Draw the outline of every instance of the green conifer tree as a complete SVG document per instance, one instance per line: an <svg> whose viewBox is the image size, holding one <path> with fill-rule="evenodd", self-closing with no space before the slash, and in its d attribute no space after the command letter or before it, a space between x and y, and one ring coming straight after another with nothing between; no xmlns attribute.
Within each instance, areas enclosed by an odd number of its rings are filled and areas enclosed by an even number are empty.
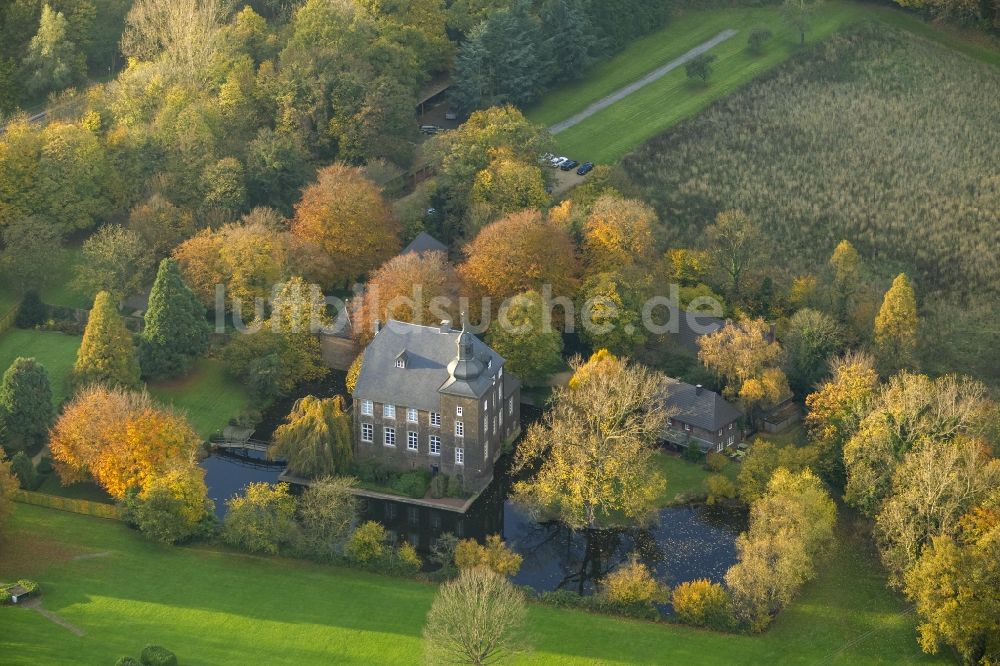
<svg viewBox="0 0 1000 666"><path fill-rule="evenodd" d="M143 374L150 377L174 377L184 374L188 369L192 358L204 353L209 341L210 327L204 316L204 308L193 293L183 281L177 264L173 259L167 258L161 261L150 295L148 307L144 319L144 329L140 337L140 361Z"/></svg>
<svg viewBox="0 0 1000 666"><path fill-rule="evenodd" d="M73 375L74 382L78 386L91 383L100 383L110 386L135 387L139 385L139 366L134 342L131 334L125 326L109 293L101 290L96 296L78 353Z"/></svg>
<svg viewBox="0 0 1000 666"><path fill-rule="evenodd" d="M18 357L8 368L0 381L0 440L9 453L29 448L44 441L53 416L52 394L48 376L44 367L32 358Z"/></svg>

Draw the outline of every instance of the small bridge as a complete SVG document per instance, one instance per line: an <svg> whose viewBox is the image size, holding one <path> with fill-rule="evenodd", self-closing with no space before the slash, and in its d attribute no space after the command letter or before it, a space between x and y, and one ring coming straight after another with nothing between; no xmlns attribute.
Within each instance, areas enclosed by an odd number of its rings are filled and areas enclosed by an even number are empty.
<svg viewBox="0 0 1000 666"><path fill-rule="evenodd" d="M266 453L269 447L269 443L265 441L249 439L245 440L237 440L218 439L214 440L210 440L210 444L213 449L228 451L252 451L262 453Z"/></svg>

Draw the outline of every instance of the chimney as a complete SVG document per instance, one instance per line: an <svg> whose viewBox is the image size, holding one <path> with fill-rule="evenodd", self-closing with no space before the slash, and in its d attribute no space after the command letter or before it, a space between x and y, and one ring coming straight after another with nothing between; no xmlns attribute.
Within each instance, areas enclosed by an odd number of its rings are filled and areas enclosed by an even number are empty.
<svg viewBox="0 0 1000 666"><path fill-rule="evenodd" d="M377 334L381 329L381 321L380 319L376 319L374 323L374 332Z"/></svg>
<svg viewBox="0 0 1000 666"><path fill-rule="evenodd" d="M440 331L443 333L447 333L451 332L452 328L452 321L449 319L443 319L440 324Z"/></svg>
<svg viewBox="0 0 1000 666"><path fill-rule="evenodd" d="M700 384L696 384L695 389L696 395L701 395L703 390L703 386Z"/></svg>

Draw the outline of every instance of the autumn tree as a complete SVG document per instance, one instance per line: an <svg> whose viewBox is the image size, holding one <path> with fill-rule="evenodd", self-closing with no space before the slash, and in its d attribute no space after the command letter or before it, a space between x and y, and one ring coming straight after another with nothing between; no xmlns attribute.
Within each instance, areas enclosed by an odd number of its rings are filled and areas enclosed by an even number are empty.
<svg viewBox="0 0 1000 666"><path fill-rule="evenodd" d="M0 456L0 535L5 527L8 520L14 509L13 494L19 490L19 482L11 470L11 462L2 456Z"/></svg>
<svg viewBox="0 0 1000 666"><path fill-rule="evenodd" d="M144 316L144 327L139 337L140 345L140 364L144 375L156 377L171 377L184 374L190 365L191 359L204 353L208 345L210 328L205 318L204 307L183 281L177 264L173 259L162 259L150 294L148 306Z"/></svg>
<svg viewBox="0 0 1000 666"><path fill-rule="evenodd" d="M124 298L138 293L146 282L151 256L139 235L135 232L117 225L106 225L85 241L82 248L82 260L76 265L76 289L89 296L101 291L109 292L117 298Z"/></svg>
<svg viewBox="0 0 1000 666"><path fill-rule="evenodd" d="M843 345L843 335L839 324L831 317L819 311L810 309L802 309L795 313L789 320L782 339L784 348L787 354L786 368L790 386L798 395L804 396L825 376L830 358L840 351Z"/></svg>
<svg viewBox="0 0 1000 666"><path fill-rule="evenodd" d="M12 221L2 229L3 249L0 253L0 273L7 284L15 286L19 290L24 291L43 288L49 284L64 255L62 233L59 228L36 217L28 217Z"/></svg>
<svg viewBox="0 0 1000 666"><path fill-rule="evenodd" d="M485 545L479 543L474 539L464 539L457 542L454 549L454 564L460 571L478 567L485 567L501 575L509 577L515 576L520 569L523 558L508 547L499 534L492 534L487 537Z"/></svg>
<svg viewBox="0 0 1000 666"><path fill-rule="evenodd" d="M44 367L33 358L17 357L6 370L0 382L0 442L11 456L18 451L31 448L43 442L53 418L52 393L47 372Z"/></svg>
<svg viewBox="0 0 1000 666"><path fill-rule="evenodd" d="M367 283L364 294L355 301L356 306L352 315L352 326L355 337L364 345L375 335L375 321L385 322L395 320L418 324L433 325L445 319L458 320L459 279L456 272L443 252L411 253L395 256L379 268Z"/></svg>
<svg viewBox="0 0 1000 666"><path fill-rule="evenodd" d="M830 272L830 297L833 313L842 324L848 324L855 299L861 286L861 258L854 246L848 240L842 240L836 247L828 262L828 268Z"/></svg>
<svg viewBox="0 0 1000 666"><path fill-rule="evenodd" d="M526 618L526 609L522 594L503 576L485 567L477 567L462 571L458 578L441 586L428 614L423 632L426 664L456 663L483 666L500 662L526 649L525 639L519 635Z"/></svg>
<svg viewBox="0 0 1000 666"><path fill-rule="evenodd" d="M572 293L577 270L574 244L567 230L548 220L538 211L526 210L511 214L485 227L464 249L466 260L459 268L460 275L473 289L483 295L496 299L495 307L504 299L526 291L534 290L541 293L543 285L549 285L554 296L564 296Z"/></svg>
<svg viewBox="0 0 1000 666"><path fill-rule="evenodd" d="M873 359L868 354L851 353L830 362L831 377L820 385L817 390L806 397L807 413L804 420L811 442L817 449L817 470L830 482L841 488L846 481L843 459L843 448L847 441L855 434L862 420L868 413L875 398L879 382Z"/></svg>
<svg viewBox="0 0 1000 666"><path fill-rule="evenodd" d="M324 286L345 285L380 265L395 254L399 248L399 225L377 186L365 177L361 169L340 164L334 164L318 171L316 182L306 187L296 208L291 230L296 241L301 244L300 259L306 276Z"/></svg>
<svg viewBox="0 0 1000 666"><path fill-rule="evenodd" d="M326 477L314 480L299 498L296 504L296 516L302 528L304 546L311 555L323 559L342 554L346 542L358 519L359 511L359 500L352 492L356 482L352 477Z"/></svg>
<svg viewBox="0 0 1000 666"><path fill-rule="evenodd" d="M992 663L1000 654L1000 559L996 556L1000 545L1000 494L994 490L992 496L962 517L956 534L933 537L917 561L906 573L904 592L916 604L920 645L926 653L936 654L943 645L951 645L970 664Z"/></svg>
<svg viewBox="0 0 1000 666"><path fill-rule="evenodd" d="M749 530L737 538L738 563L726 572L726 582L731 592L736 616L754 631L762 631L778 611L790 602L802 585L815 576L815 564L832 542L836 515L835 506L817 477L807 470L794 474L780 467L768 483L767 492L752 505Z"/></svg>
<svg viewBox="0 0 1000 666"><path fill-rule="evenodd" d="M763 319L744 319L728 324L714 333L698 338L699 352L698 357L704 365L725 380L725 393L728 397L739 400L756 421L759 410L778 404L790 395L787 380L780 367L785 356L781 347L773 338L770 327Z"/></svg>
<svg viewBox="0 0 1000 666"><path fill-rule="evenodd" d="M808 468L814 467L816 462L816 449L809 447L801 447L791 444L780 446L770 441L762 440L755 442L742 462L737 477L737 493L741 501L749 506L766 494L769 482L777 469L782 468L792 473L798 473Z"/></svg>
<svg viewBox="0 0 1000 666"><path fill-rule="evenodd" d="M875 400L871 410L862 420L856 432L844 445L844 461L847 477L845 499L870 517L877 514L883 500L889 495L894 471L905 454L923 441L945 442L963 434L975 437L986 433L988 415L995 407L987 397L987 389L983 384L969 378L948 375L935 379L904 371L892 377L882 388Z"/></svg>
<svg viewBox="0 0 1000 666"><path fill-rule="evenodd" d="M612 604L626 608L649 610L654 610L654 603L665 603L669 597L669 588L657 581L646 565L633 557L627 564L623 564L608 575L605 579L600 593L603 598Z"/></svg>
<svg viewBox="0 0 1000 666"><path fill-rule="evenodd" d="M194 234L195 224L192 212L175 205L158 193L154 193L146 200L133 207L129 213L127 228L139 235L147 252L155 261L168 256L173 248Z"/></svg>
<svg viewBox="0 0 1000 666"><path fill-rule="evenodd" d="M110 294L103 290L97 294L88 319L73 371L73 380L79 387L91 383L100 383L108 386L135 387L139 385L140 372L135 346L131 332L127 329Z"/></svg>
<svg viewBox="0 0 1000 666"><path fill-rule="evenodd" d="M589 277L583 284L580 295L582 302L580 310L580 335L595 349L605 348L616 354L629 354L646 341L646 331L642 319L642 307L643 295L635 281L619 273L603 273Z"/></svg>
<svg viewBox="0 0 1000 666"><path fill-rule="evenodd" d="M231 497L226 502L227 509L222 534L223 539L230 545L255 553L277 554L282 547L291 542L295 531L294 515L295 511L295 499L289 492L288 484L251 483L246 486L244 494Z"/></svg>
<svg viewBox="0 0 1000 666"><path fill-rule="evenodd" d="M28 91L35 96L41 96L50 91L61 90L85 78L86 72L86 63L84 55L69 36L69 24L62 11L55 11L46 3L42 7L38 30L35 36L31 39L23 65L28 77L26 84Z"/></svg>
<svg viewBox="0 0 1000 666"><path fill-rule="evenodd" d="M988 444L980 440L960 436L948 441L923 440L905 455L893 474L891 489L875 520L875 536L882 560L889 572L890 585L901 586L905 572L916 563L923 549L936 536L957 536L962 516L1000 486L1000 460L993 458Z"/></svg>
<svg viewBox="0 0 1000 666"><path fill-rule="evenodd" d="M499 151L487 167L477 173L474 180L470 195L472 204L483 206L491 219L526 208L544 208L549 202L550 198L545 189L545 182L540 167L535 163L525 163L517 160L509 150L504 149Z"/></svg>
<svg viewBox="0 0 1000 666"><path fill-rule="evenodd" d="M217 284L226 286L226 308L239 307L244 321L253 320L255 301L262 303L271 296L274 286L285 277L288 261L289 236L279 216L268 209L255 209L238 223L226 225L217 230L205 229L183 243L174 250L173 257L178 262L185 282L207 308L215 305Z"/></svg>
<svg viewBox="0 0 1000 666"><path fill-rule="evenodd" d="M874 332L875 349L880 365L887 374L899 369L914 366L917 342L918 322L915 294L912 286L905 274L901 273L894 280L891 287L886 293L875 321Z"/></svg>
<svg viewBox="0 0 1000 666"><path fill-rule="evenodd" d="M756 223L740 210L722 211L717 215L714 224L707 227L705 231L709 244L708 249L714 266L727 277L729 293L735 300L740 298L746 275L766 259L766 246L760 230Z"/></svg>
<svg viewBox="0 0 1000 666"><path fill-rule="evenodd" d="M293 473L310 478L319 477L345 472L351 463L353 441L350 416L344 409L344 400L339 396L323 399L310 395L297 400L285 421L275 431L268 455L288 460L288 469Z"/></svg>
<svg viewBox="0 0 1000 666"><path fill-rule="evenodd" d="M498 316L491 326L487 338L488 344L505 359L507 368L528 385L537 385L542 383L562 365L563 338L559 332L546 324L543 314L544 301L536 291L529 291L513 297L501 305Z"/></svg>
<svg viewBox="0 0 1000 666"><path fill-rule="evenodd" d="M643 264L651 259L655 248L653 229L657 221L656 213L651 207L641 201L606 195L596 200L590 209L584 228L583 247L585 262L591 273L623 270L637 264Z"/></svg>
<svg viewBox="0 0 1000 666"><path fill-rule="evenodd" d="M678 618L684 623L696 626L706 626L717 629L725 629L730 623L730 600L728 591L721 585L706 579L699 579L681 583L673 588L670 601Z"/></svg>
<svg viewBox="0 0 1000 666"><path fill-rule="evenodd" d="M56 470L64 483L71 483L91 477L112 496L121 500L130 488L145 489L154 478L160 477L178 465L193 465L201 440L184 417L169 410L155 406L147 394L96 385L84 389L65 407L50 434L50 445Z"/></svg>
<svg viewBox="0 0 1000 666"><path fill-rule="evenodd" d="M593 528L622 516L630 520L643 520L648 514L665 484L652 463L655 442L662 432L669 416L665 407L665 377L646 368L605 354L592 359L590 368L576 360L571 365L577 378L569 387L555 390L552 408L541 421L532 425L516 451L515 469L538 469L529 479L517 482L514 487L515 498L536 511L553 515L572 528Z"/></svg>
<svg viewBox="0 0 1000 666"><path fill-rule="evenodd" d="M197 81L205 76L219 46L221 28L229 13L229 5L222 0L138 0L129 10L121 43L121 51L128 57L146 61L162 60L166 66L163 71L170 76L182 76L189 80Z"/></svg>

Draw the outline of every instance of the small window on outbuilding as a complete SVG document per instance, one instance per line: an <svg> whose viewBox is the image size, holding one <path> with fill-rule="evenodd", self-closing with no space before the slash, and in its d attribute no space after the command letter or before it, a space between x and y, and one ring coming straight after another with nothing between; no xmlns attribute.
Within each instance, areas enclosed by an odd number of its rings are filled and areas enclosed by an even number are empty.
<svg viewBox="0 0 1000 666"><path fill-rule="evenodd" d="M407 364L406 352L404 351L397 356L395 360L395 368L405 368Z"/></svg>

